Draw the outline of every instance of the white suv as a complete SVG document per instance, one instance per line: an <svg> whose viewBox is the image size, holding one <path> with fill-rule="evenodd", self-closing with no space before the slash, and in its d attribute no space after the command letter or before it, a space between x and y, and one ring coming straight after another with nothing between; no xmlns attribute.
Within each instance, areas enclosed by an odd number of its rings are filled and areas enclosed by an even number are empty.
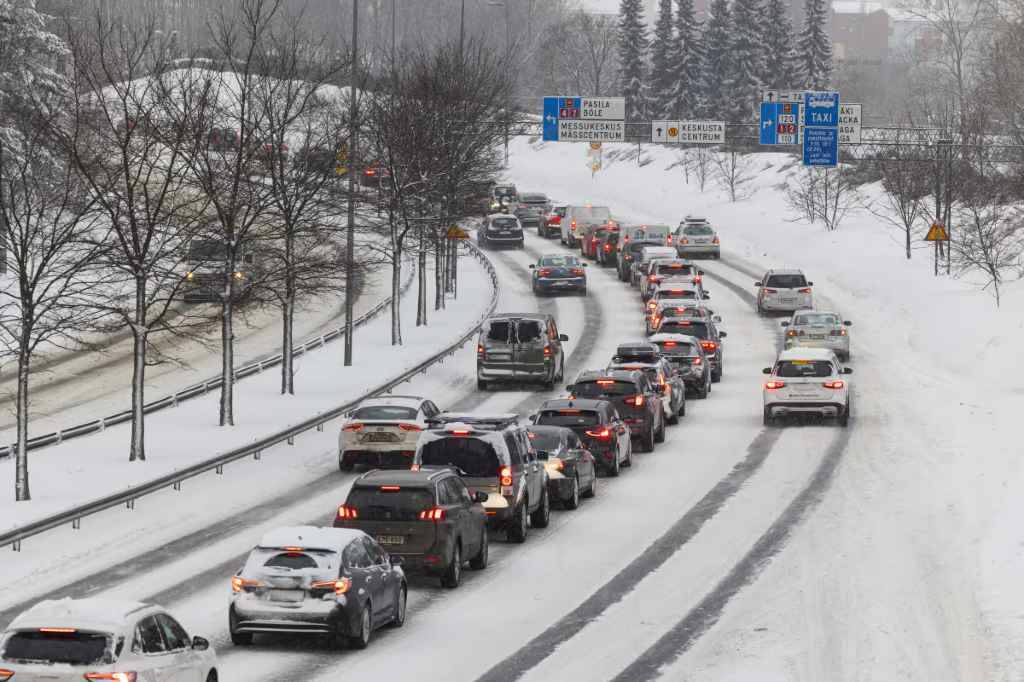
<svg viewBox="0 0 1024 682"><path fill-rule="evenodd" d="M25 682L44 680L56 682L80 682L84 680L109 680L117 682L210 682L217 679L215 652L206 639L199 637L190 638L183 627L162 608L137 602L67 598L40 602L15 618L0 637L0 681Z"/></svg>
<svg viewBox="0 0 1024 682"><path fill-rule="evenodd" d="M427 421L441 412L432 401L418 396L389 395L365 400L348 415L340 431L338 449L338 462L341 471L352 471L358 464L374 468L395 468L408 469L411 465L420 436L427 426Z"/></svg>
<svg viewBox="0 0 1024 682"><path fill-rule="evenodd" d="M803 309L813 309L813 296L812 292L813 282L808 282L802 270L792 269L779 269L768 271L754 286L758 288L757 297L757 310L759 314L778 311L793 312Z"/></svg>
<svg viewBox="0 0 1024 682"><path fill-rule="evenodd" d="M841 368L833 351L825 349L798 347L781 352L772 368L764 368L763 372L770 376L763 386L763 420L765 426L771 426L778 417L797 415L815 415L824 418L835 418L841 427L847 426L851 411L851 405L849 381L843 377L853 373L851 368Z"/></svg>

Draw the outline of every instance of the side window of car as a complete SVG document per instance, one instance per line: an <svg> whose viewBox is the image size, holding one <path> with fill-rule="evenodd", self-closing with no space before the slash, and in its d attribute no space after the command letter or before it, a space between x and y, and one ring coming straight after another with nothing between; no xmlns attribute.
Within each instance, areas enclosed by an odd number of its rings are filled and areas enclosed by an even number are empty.
<svg viewBox="0 0 1024 682"><path fill-rule="evenodd" d="M465 483L459 478L452 478L448 480L455 499L462 504L472 504L474 501Z"/></svg>
<svg viewBox="0 0 1024 682"><path fill-rule="evenodd" d="M513 467L522 465L524 462L519 448L514 437L508 433L503 434L504 441L510 457L510 462Z"/></svg>
<svg viewBox="0 0 1024 682"><path fill-rule="evenodd" d="M168 650L174 651L188 648L191 644L188 636L183 627L175 620L168 615L159 613L156 617L167 645Z"/></svg>
<svg viewBox="0 0 1024 682"><path fill-rule="evenodd" d="M343 553L343 557L344 563L347 568L358 569L368 568L370 565L370 560L363 546L362 542L357 539L349 543L346 547Z"/></svg>
<svg viewBox="0 0 1024 682"><path fill-rule="evenodd" d="M536 460L536 453L531 444L525 430L518 431L516 440L521 450L524 454L523 460L531 463Z"/></svg>
<svg viewBox="0 0 1024 682"><path fill-rule="evenodd" d="M136 629L136 642L141 651L146 654L155 654L164 653L167 649L158 623L155 616L151 616L141 620Z"/></svg>
<svg viewBox="0 0 1024 682"><path fill-rule="evenodd" d="M362 539L365 550L371 564L374 565L381 566L386 565L386 557L383 551L374 540L368 537L361 538Z"/></svg>

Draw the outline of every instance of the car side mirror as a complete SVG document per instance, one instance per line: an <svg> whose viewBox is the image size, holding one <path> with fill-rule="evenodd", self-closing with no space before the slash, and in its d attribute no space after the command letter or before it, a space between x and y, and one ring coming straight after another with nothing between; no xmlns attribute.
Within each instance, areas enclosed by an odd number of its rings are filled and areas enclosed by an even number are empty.
<svg viewBox="0 0 1024 682"><path fill-rule="evenodd" d="M569 393L574 393L575 388L575 384L566 384L565 387L565 391Z"/></svg>
<svg viewBox="0 0 1024 682"><path fill-rule="evenodd" d="M192 640L192 649L199 651L203 651L208 650L210 646L210 642L205 638L199 636L195 636Z"/></svg>
<svg viewBox="0 0 1024 682"><path fill-rule="evenodd" d="M529 415L528 420L531 424L536 424L539 415L536 413Z"/></svg>
<svg viewBox="0 0 1024 682"><path fill-rule="evenodd" d="M852 321L847 320L843 322L844 327L845 326L852 326Z"/></svg>
<svg viewBox="0 0 1024 682"><path fill-rule="evenodd" d="M703 298L706 299L710 299L710 293L705 290L704 293Z"/></svg>
<svg viewBox="0 0 1024 682"><path fill-rule="evenodd" d="M702 270L698 270L697 273L698 275L702 276L706 273Z"/></svg>
<svg viewBox="0 0 1024 682"><path fill-rule="evenodd" d="M478 491L474 493L474 499L477 503L481 503L481 504L485 503L488 499L488 494L482 491Z"/></svg>
<svg viewBox="0 0 1024 682"><path fill-rule="evenodd" d="M770 375L772 371L771 368L765 367L767 368L763 368L762 373L766 375Z"/></svg>
<svg viewBox="0 0 1024 682"><path fill-rule="evenodd" d="M392 566L401 566L404 562L403 557L399 556L393 556L389 555L389 560Z"/></svg>
<svg viewBox="0 0 1024 682"><path fill-rule="evenodd" d="M810 281L806 283L808 287L812 287L814 286L814 282Z"/></svg>
<svg viewBox="0 0 1024 682"><path fill-rule="evenodd" d="M720 323L722 320L721 316L715 315L712 317L713 321Z"/></svg>
<svg viewBox="0 0 1024 682"><path fill-rule="evenodd" d="M762 282L758 281L757 280L754 284L755 287L760 287L762 286Z"/></svg>
<svg viewBox="0 0 1024 682"><path fill-rule="evenodd" d="M721 338L725 338L728 336L727 332L721 331L723 332L719 332L719 337Z"/></svg>
<svg viewBox="0 0 1024 682"><path fill-rule="evenodd" d="M788 327L790 323L787 321L783 321L779 324L783 327Z"/></svg>
<svg viewBox="0 0 1024 682"><path fill-rule="evenodd" d="M529 269L534 269L535 267L535 265L534 264L530 264L528 265Z"/></svg>
<svg viewBox="0 0 1024 682"><path fill-rule="evenodd" d="M848 367L844 367L842 371L843 374L851 374L853 373L853 369Z"/></svg>
<svg viewBox="0 0 1024 682"><path fill-rule="evenodd" d="M566 334L559 334L559 340L562 341L568 341L570 337Z"/></svg>

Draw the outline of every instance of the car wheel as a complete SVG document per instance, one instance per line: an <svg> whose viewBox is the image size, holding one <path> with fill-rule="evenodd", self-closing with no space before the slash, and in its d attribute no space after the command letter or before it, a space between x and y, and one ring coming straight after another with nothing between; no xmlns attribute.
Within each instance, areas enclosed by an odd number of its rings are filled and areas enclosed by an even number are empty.
<svg viewBox="0 0 1024 682"><path fill-rule="evenodd" d="M672 414L668 421L669 425L677 425L679 422L679 417L685 413L685 401L679 409Z"/></svg>
<svg viewBox="0 0 1024 682"><path fill-rule="evenodd" d="M212 670L208 673L206 678L206 682L218 682L218 677L216 671Z"/></svg>
<svg viewBox="0 0 1024 682"><path fill-rule="evenodd" d="M564 357L560 362L559 371L557 379L558 382L564 381Z"/></svg>
<svg viewBox="0 0 1024 682"><path fill-rule="evenodd" d="M585 498L592 498L596 496L598 487L598 478L596 469L595 469L592 476L591 483L587 490L580 495Z"/></svg>
<svg viewBox="0 0 1024 682"><path fill-rule="evenodd" d="M763 411L763 425L766 427L772 427L775 423L775 418L772 416L769 408L765 407Z"/></svg>
<svg viewBox="0 0 1024 682"><path fill-rule="evenodd" d="M453 549L451 560L446 570L440 579L441 585L446 588L453 589L457 588L461 581L462 562L461 547L460 543L456 542Z"/></svg>
<svg viewBox="0 0 1024 682"><path fill-rule="evenodd" d="M711 384L710 379L706 376L701 388L697 390L696 394L699 399L705 399L707 398L711 388Z"/></svg>
<svg viewBox="0 0 1024 682"><path fill-rule="evenodd" d="M720 382L722 376L721 371L713 371L711 374L711 382L716 383Z"/></svg>
<svg viewBox="0 0 1024 682"><path fill-rule="evenodd" d="M475 570L482 570L487 567L489 559L489 539L486 524L482 530L482 541L481 548L477 555L472 559L470 561L470 566Z"/></svg>
<svg viewBox="0 0 1024 682"><path fill-rule="evenodd" d="M645 452L653 452L655 447L655 431L653 425L651 425L643 437L643 448Z"/></svg>
<svg viewBox="0 0 1024 682"><path fill-rule="evenodd" d="M656 443L661 443L665 441L666 431L666 419L664 411L662 407L659 428L655 432L654 438Z"/></svg>
<svg viewBox="0 0 1024 682"><path fill-rule="evenodd" d="M566 509L573 510L577 509L579 507L580 495L580 488L578 476L573 479L570 496L565 500L564 505Z"/></svg>
<svg viewBox="0 0 1024 682"><path fill-rule="evenodd" d="M850 415L851 409L851 405L848 403L845 408L842 415L838 417L837 421L841 427L847 427L849 422Z"/></svg>
<svg viewBox="0 0 1024 682"><path fill-rule="evenodd" d="M368 600L364 605L360 613L359 620L359 631L356 636L349 638L349 644L356 649L366 649L372 636L372 604Z"/></svg>
<svg viewBox="0 0 1024 682"><path fill-rule="evenodd" d="M613 459L613 463L609 472L610 477L618 477L621 472L621 468L622 464L620 463L619 458L620 453L617 450Z"/></svg>
<svg viewBox="0 0 1024 682"><path fill-rule="evenodd" d="M400 587L396 602L395 612L389 626L394 629L401 628L404 624L406 618L407 606L407 586L403 583Z"/></svg>
<svg viewBox="0 0 1024 682"><path fill-rule="evenodd" d="M345 472L352 472L356 465L352 462L348 462L344 461L343 456L339 456L339 467L340 471Z"/></svg>
<svg viewBox="0 0 1024 682"><path fill-rule="evenodd" d="M523 502L519 507L515 517L507 532L508 540L515 543L525 543L528 533L527 513L528 507L528 499L524 498Z"/></svg>
<svg viewBox="0 0 1024 682"><path fill-rule="evenodd" d="M479 391L488 391L488 385L487 381L478 378L477 383L477 387Z"/></svg>
<svg viewBox="0 0 1024 682"><path fill-rule="evenodd" d="M557 378L554 368L553 370L552 368L550 377L544 381L544 389L547 391L551 391L554 389Z"/></svg>
<svg viewBox="0 0 1024 682"><path fill-rule="evenodd" d="M237 632L235 629L235 617L233 611L229 615L229 631L232 644L236 646L251 646L254 638L254 633L248 632Z"/></svg>
<svg viewBox="0 0 1024 682"><path fill-rule="evenodd" d="M542 495L542 500L540 505L531 516L530 520L533 527L538 528L545 528L549 525L550 519L550 500L546 487Z"/></svg>
<svg viewBox="0 0 1024 682"><path fill-rule="evenodd" d="M630 443L627 453L627 455L623 463L623 467L631 467L633 463L633 450L632 443Z"/></svg>

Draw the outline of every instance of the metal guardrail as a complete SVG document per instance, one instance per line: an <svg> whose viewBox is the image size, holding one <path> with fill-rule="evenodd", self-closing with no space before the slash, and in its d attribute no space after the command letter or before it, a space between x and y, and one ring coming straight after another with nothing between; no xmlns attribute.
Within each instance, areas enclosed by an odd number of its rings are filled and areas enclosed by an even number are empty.
<svg viewBox="0 0 1024 682"><path fill-rule="evenodd" d="M20 551L22 540L70 523L73 528L79 528L82 518L123 504L133 510L137 499L169 487L180 490L183 481L210 471L223 474L225 465L250 456L257 460L261 458L263 450L282 443L294 444L295 437L311 430L322 431L327 423L340 417L367 398L389 392L397 386L425 373L432 366L451 356L474 337L482 324L496 310L498 297L497 274L492 263L473 243L467 243L473 256L483 263L491 282L491 296L484 311L474 324L457 340L417 365L354 400L316 415L296 425L246 446L229 451L148 482L35 521L0 535L0 546L11 545L13 550Z"/></svg>
<svg viewBox="0 0 1024 682"><path fill-rule="evenodd" d="M27 448L31 451L101 431L108 427L130 421L133 412L129 409L112 415L28 439ZM179 403L198 397L221 387L223 378L218 375L187 387L173 394L144 404L143 411L148 414L170 407L176 407ZM309 338L293 347L293 357L299 357L309 350L321 347L327 343L345 337L345 327L341 326L321 335ZM236 381L281 364L284 356L279 353L260 358L235 370ZM352 322L357 329L375 318L390 307L393 297L389 296ZM410 268L399 294L403 296L415 280L415 268ZM16 444L0 447L0 460L10 456L16 451Z"/></svg>

